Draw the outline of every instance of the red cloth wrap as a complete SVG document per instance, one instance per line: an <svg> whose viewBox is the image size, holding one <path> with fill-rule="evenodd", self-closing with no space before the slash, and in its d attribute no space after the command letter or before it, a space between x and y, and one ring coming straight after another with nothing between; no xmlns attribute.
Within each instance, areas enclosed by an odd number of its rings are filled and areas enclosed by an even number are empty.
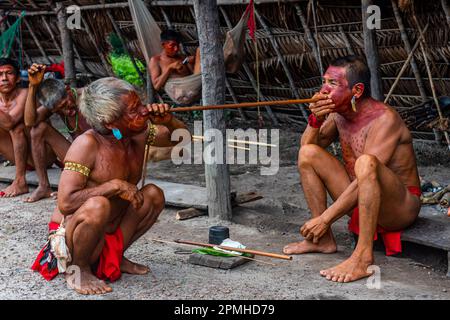
<svg viewBox="0 0 450 320"><path fill-rule="evenodd" d="M316 128L320 128L324 121L320 121L314 114L311 114L308 118L308 123L311 127Z"/></svg>
<svg viewBox="0 0 450 320"><path fill-rule="evenodd" d="M118 280L121 276L120 265L122 261L123 253L123 235L120 227L112 234L106 234L104 246L100 255L96 273L97 277L103 280L108 280L111 282ZM40 265L40 261L43 256L43 248L38 255L32 267L32 270L39 272L45 279L49 281L56 277L59 273L57 267L53 270L49 271L47 262L42 266ZM51 222L49 225L49 232L57 230L59 228L59 224Z"/></svg>
<svg viewBox="0 0 450 320"><path fill-rule="evenodd" d="M378 232L382 238L386 251L386 255L390 256L398 254L402 252L401 238L402 230L398 231L387 231L383 228L381 226L377 226L376 232L374 236L374 240L378 240ZM355 234L359 235L359 209L357 206L353 211L353 213L348 226L349 230ZM420 198L421 194L420 188L412 186L407 188L410 193Z"/></svg>
<svg viewBox="0 0 450 320"><path fill-rule="evenodd" d="M118 280L121 276L120 266L122 261L123 255L123 235L119 226L114 233L105 235L105 243L99 258L99 261L96 273L96 276L100 279L104 280L108 280L111 282Z"/></svg>
<svg viewBox="0 0 450 320"><path fill-rule="evenodd" d="M48 270L48 262L41 266L40 264L40 260L41 260L44 254L44 249L43 247L38 255L34 263L31 268L33 271L37 271L38 272L48 281L49 281L56 277L59 273L58 268L56 268L52 270ZM49 228L49 232L54 231L55 231L59 228L59 224L58 223L50 222L48 226Z"/></svg>

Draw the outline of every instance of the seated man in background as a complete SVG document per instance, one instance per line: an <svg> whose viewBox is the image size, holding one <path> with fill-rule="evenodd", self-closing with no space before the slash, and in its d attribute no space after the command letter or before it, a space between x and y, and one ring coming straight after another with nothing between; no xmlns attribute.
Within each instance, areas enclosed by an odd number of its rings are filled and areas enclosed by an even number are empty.
<svg viewBox="0 0 450 320"><path fill-rule="evenodd" d="M90 128L78 109L79 97L83 89L77 89L66 86L63 81L50 78L43 81L46 70L46 65L33 64L28 71L29 77L29 87L24 119L26 127L31 127L30 133L31 137L31 152L37 175L39 179L39 187L24 201L29 202L35 202L41 199L50 197L52 194L47 172L48 163L53 163L56 158L61 162L63 161L71 143L57 130L52 125L49 118L54 114L59 115L61 119L67 127L68 132L73 140L81 134Z"/></svg>
<svg viewBox="0 0 450 320"><path fill-rule="evenodd" d="M25 176L27 167L27 163L32 164L28 156L28 144L25 126L23 122L24 112L28 89L23 89L18 86L20 81L19 68L16 62L8 58L0 58L0 153L7 160L14 164L16 168L16 173L15 178L12 184L4 190L0 192L0 197L13 197L28 193L28 187Z"/></svg>
<svg viewBox="0 0 450 320"><path fill-rule="evenodd" d="M360 235L357 244L351 257L337 266L320 272L326 279L337 282L351 282L371 275L367 268L374 262L373 251L374 237L378 231L382 235L388 254L401 252L400 231L408 227L416 220L421 207L420 194L420 184L411 134L398 113L392 108L370 97L370 72L362 60L353 56L338 59L331 64L324 75L321 91L314 96L320 100L310 105L312 113L309 119L309 124L302 137L298 164L304 193L313 218L306 222L300 231L305 240L290 244L283 249L285 254L301 254L310 252L333 253L338 249L330 227L336 221L347 214L351 214L350 230ZM342 146L344 165L324 149L338 137ZM327 209L327 191L335 202Z"/></svg>
<svg viewBox="0 0 450 320"><path fill-rule="evenodd" d="M180 34L178 32L169 29L161 33L161 38L162 52L158 55L152 57L150 61L150 70L152 83L155 90L158 91L162 89L169 78L179 78L201 73L200 60L200 52L199 47L196 52L196 56L191 56L187 57L181 54L180 50L181 38Z"/></svg>

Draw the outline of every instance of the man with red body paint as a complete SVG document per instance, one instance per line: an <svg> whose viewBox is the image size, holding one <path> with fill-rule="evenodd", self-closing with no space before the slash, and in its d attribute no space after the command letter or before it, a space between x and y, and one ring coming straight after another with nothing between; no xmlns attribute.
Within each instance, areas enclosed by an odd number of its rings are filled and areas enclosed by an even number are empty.
<svg viewBox="0 0 450 320"><path fill-rule="evenodd" d="M370 97L370 73L363 61L357 57L351 56L338 59L330 65L323 77L322 89L314 96L320 100L310 105L311 114L308 126L302 137L298 163L303 190L313 218L306 222L299 231L305 240L287 245L284 249L285 254L300 254L312 252L333 253L338 249L330 227L336 221L347 214L352 215L351 230L359 229L359 237L355 250L349 259L334 267L320 272L326 279L336 282L350 282L372 275L368 271L368 267L373 264L373 243L376 232L381 231L393 234L411 225L417 217L421 208L420 195L420 185L411 134L396 111L383 103ZM324 150L338 137L342 147L344 164ZM335 202L327 209L327 191Z"/></svg>
<svg viewBox="0 0 450 320"><path fill-rule="evenodd" d="M163 88L166 82L170 78L178 78L201 73L200 60L200 51L198 47L195 56L184 57L180 52L180 45L181 41L179 33L170 29L161 33L161 42L163 50L160 54L151 58L150 63L150 70L152 82L155 90L159 91Z"/></svg>

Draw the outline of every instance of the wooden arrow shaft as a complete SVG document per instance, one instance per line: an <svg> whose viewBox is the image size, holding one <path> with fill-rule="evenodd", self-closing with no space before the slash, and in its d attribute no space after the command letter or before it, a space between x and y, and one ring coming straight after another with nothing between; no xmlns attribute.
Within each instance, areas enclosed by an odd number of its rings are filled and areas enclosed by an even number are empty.
<svg viewBox="0 0 450 320"><path fill-rule="evenodd" d="M205 110L226 109L249 108L255 107L266 106L282 105L297 104L303 104L312 103L317 101L317 99L309 98L311 99L300 99L288 100L268 101L254 102L231 104L216 105L202 106L180 107L170 109L170 112L182 112L201 111Z"/></svg>
<svg viewBox="0 0 450 320"><path fill-rule="evenodd" d="M292 260L292 256L283 255L272 253L254 250L246 249L241 249L225 246L210 244L201 243L197 242L180 240L175 240L176 243L187 244L195 246L207 247L214 248L212 247L217 247L224 250L233 251L244 253L246 253L263 256L280 259L287 260Z"/></svg>

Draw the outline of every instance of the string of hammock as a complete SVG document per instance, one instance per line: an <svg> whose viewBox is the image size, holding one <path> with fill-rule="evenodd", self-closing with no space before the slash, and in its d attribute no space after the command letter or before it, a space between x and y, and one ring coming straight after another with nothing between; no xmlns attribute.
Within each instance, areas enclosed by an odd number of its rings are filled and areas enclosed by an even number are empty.
<svg viewBox="0 0 450 320"><path fill-rule="evenodd" d="M139 44L148 65L150 64L151 57L160 54L161 49L160 38L161 30L153 17L142 0L129 0L129 5ZM234 73L239 70L244 60L246 35L247 27L249 20L254 19L252 16L253 1L252 0L245 12L235 27L226 33L226 39L223 47L225 67L227 73ZM168 79L164 87L165 91L174 103L178 105L189 105L200 98L201 94L202 80L201 74L194 74L186 77Z"/></svg>
<svg viewBox="0 0 450 320"><path fill-rule="evenodd" d="M17 20L4 32L0 35L0 57L5 58L6 58L10 57L13 46L13 44L16 38L19 34L21 25L23 19L26 14L24 10ZM7 18L7 15L3 16L5 17L1 17L1 23L5 22Z"/></svg>

